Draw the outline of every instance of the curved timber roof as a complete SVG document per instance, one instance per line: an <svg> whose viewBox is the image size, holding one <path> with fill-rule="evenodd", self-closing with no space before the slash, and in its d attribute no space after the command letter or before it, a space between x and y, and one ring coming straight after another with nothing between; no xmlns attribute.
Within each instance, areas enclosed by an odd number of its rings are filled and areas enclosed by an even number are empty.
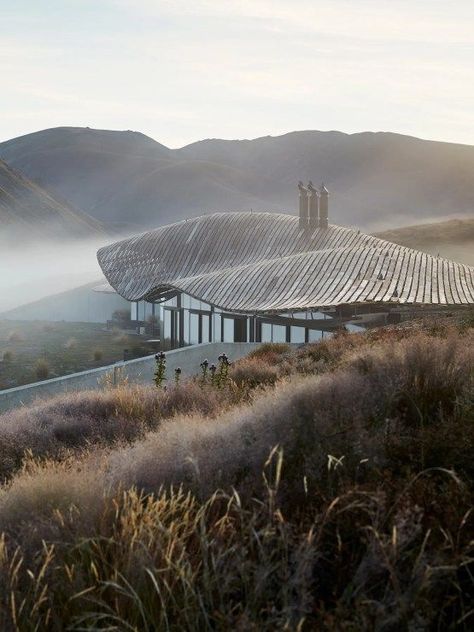
<svg viewBox="0 0 474 632"><path fill-rule="evenodd" d="M99 249L98 259L106 278L117 292L130 301L142 300L157 301L181 291L222 309L237 312L279 312L365 303L451 305L474 304L474 268L425 254L348 228L331 225L327 228L300 230L298 217L283 214L238 212L207 215L166 226Z"/></svg>

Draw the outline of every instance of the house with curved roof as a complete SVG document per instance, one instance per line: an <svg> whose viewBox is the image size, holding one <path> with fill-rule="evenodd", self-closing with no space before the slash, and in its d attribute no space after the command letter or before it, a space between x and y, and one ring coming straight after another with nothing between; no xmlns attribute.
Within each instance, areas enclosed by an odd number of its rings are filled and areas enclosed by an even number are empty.
<svg viewBox="0 0 474 632"><path fill-rule="evenodd" d="M343 324L363 326L423 310L463 307L474 304L474 268L401 246L349 228L328 223L329 193L324 184L319 188L299 182L299 216L259 212L230 212L209 214L158 228L141 235L120 241L99 250L98 261L109 283L118 293L136 305L137 319L152 314L162 323L162 335L173 346L197 342L228 341L280 341L302 342L315 339Z"/></svg>

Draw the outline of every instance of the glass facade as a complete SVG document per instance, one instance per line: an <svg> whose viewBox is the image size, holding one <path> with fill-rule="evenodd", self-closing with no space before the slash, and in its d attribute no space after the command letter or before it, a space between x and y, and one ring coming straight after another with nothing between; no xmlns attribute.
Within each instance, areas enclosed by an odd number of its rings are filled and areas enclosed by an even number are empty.
<svg viewBox="0 0 474 632"><path fill-rule="evenodd" d="M330 316L321 312L299 312L282 314L273 316L267 315L253 317L240 314L226 313L186 294L181 294L166 301L154 304L144 301L131 303L131 319L137 322L137 330L153 322L164 349L211 342L268 342L283 343L288 342L301 344L316 341L332 335L329 331L317 330L314 320L331 320ZM362 330L360 327L349 326L351 330Z"/></svg>

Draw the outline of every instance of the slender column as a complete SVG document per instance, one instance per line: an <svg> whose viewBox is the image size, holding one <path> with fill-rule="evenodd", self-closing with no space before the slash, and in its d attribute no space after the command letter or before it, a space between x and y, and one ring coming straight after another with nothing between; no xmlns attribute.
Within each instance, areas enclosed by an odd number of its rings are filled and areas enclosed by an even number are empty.
<svg viewBox="0 0 474 632"><path fill-rule="evenodd" d="M209 338L209 342L213 342L213 328L214 312L214 308L211 304L209 318L209 330L208 334Z"/></svg>
<svg viewBox="0 0 474 632"><path fill-rule="evenodd" d="M177 299L177 306L179 309L177 313L179 318L178 329L178 346L183 348L184 344L184 309L182 306L182 298L181 294L178 294Z"/></svg>
<svg viewBox="0 0 474 632"><path fill-rule="evenodd" d="M262 342L262 324L260 320L256 316L256 320L255 324L256 326L255 337L255 342Z"/></svg>

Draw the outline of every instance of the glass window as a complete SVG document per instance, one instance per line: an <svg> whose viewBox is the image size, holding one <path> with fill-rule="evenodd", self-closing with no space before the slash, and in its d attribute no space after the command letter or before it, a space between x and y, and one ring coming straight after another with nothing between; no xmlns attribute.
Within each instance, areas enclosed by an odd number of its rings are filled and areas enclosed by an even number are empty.
<svg viewBox="0 0 474 632"><path fill-rule="evenodd" d="M272 340L272 325L271 325L267 323L262 323L261 330L261 341L264 342L271 342Z"/></svg>
<svg viewBox="0 0 474 632"><path fill-rule="evenodd" d="M183 314L183 320L184 328L183 326L184 338L184 343L186 344L190 344L190 315L188 311L184 309Z"/></svg>
<svg viewBox="0 0 474 632"><path fill-rule="evenodd" d="M202 343L206 343L209 342L209 316L207 315L202 315Z"/></svg>
<svg viewBox="0 0 474 632"><path fill-rule="evenodd" d="M171 338L171 311L165 309L164 312L164 326L163 339L167 339Z"/></svg>
<svg viewBox="0 0 474 632"><path fill-rule="evenodd" d="M213 342L220 342L221 340L221 317L220 313L214 313L213 318Z"/></svg>
<svg viewBox="0 0 474 632"><path fill-rule="evenodd" d="M166 306L172 307L172 306L176 307L177 305L177 298L176 296L163 302L163 305Z"/></svg>
<svg viewBox="0 0 474 632"><path fill-rule="evenodd" d="M282 325L273 325L273 336L272 341L275 342L280 343L284 343L286 340L286 326Z"/></svg>
<svg viewBox="0 0 474 632"><path fill-rule="evenodd" d="M309 341L311 342L315 342L321 340L322 336L322 332L318 330L309 329Z"/></svg>
<svg viewBox="0 0 474 632"><path fill-rule="evenodd" d="M291 329L291 342L294 343L304 343L305 341L305 329L304 327L292 326Z"/></svg>
<svg viewBox="0 0 474 632"><path fill-rule="evenodd" d="M198 335L199 333L198 328L199 322L199 318L198 314L189 313L189 340L190 344L197 344L199 341Z"/></svg>
<svg viewBox="0 0 474 632"><path fill-rule="evenodd" d="M224 318L224 342L234 342L234 319L232 318Z"/></svg>

